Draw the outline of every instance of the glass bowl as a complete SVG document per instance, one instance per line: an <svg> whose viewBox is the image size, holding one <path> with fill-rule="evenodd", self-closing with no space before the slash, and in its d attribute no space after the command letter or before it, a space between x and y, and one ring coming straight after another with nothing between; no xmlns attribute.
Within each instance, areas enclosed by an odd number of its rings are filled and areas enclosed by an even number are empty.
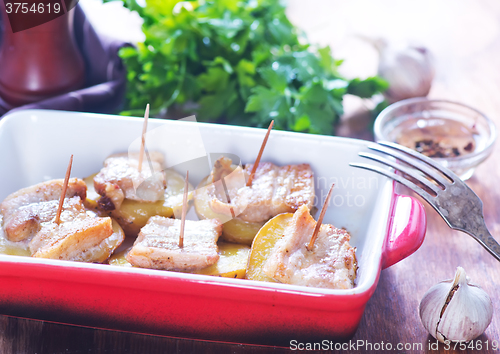
<svg viewBox="0 0 500 354"><path fill-rule="evenodd" d="M491 154L496 137L496 129L494 124L489 118L479 111L468 106L455 102L443 100L432 100L425 98L413 98L394 103L382 111L375 120L374 128L375 140L396 142L409 147L431 157L453 171L463 180L470 178L476 167Z"/></svg>

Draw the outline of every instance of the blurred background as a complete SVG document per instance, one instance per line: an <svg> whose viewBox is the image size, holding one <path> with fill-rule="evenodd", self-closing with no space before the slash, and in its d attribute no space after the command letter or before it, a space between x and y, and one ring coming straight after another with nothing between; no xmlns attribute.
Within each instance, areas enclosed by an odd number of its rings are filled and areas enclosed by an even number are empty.
<svg viewBox="0 0 500 354"><path fill-rule="evenodd" d="M425 0L418 2L387 0L367 1L313 0L309 1L289 0L285 2L287 19L298 28L299 42L311 44L310 49L314 51L328 46L335 61L342 60L340 65L334 64L336 72L343 78L350 80L356 78L366 79L378 75L389 82L389 91L395 87L394 73L387 74L387 70L397 70L397 74L407 78L406 84L417 87L418 77L428 77L428 90L414 90L408 94L390 99L388 103L410 96L426 96L438 99L448 99L471 105L487 115L497 109L496 97L500 93L495 79L497 59L500 50L499 39L500 4L493 0L477 2L444 0ZM198 106L198 118L203 119L205 108L200 99L181 92L167 114L165 107L159 107L154 98L160 98L151 87L139 89L135 87L150 85L164 74L159 72L145 84L136 77L149 72L137 70L135 63L144 66L154 62L151 77L161 56L146 57L142 50L142 58L124 60L129 67L126 73L121 66L120 59L131 55L116 51L125 45L135 46L146 39L141 27L146 19L145 29L150 35L146 42L146 46L161 38L150 22L160 21L161 16L154 17L161 7L167 8L175 2L168 1L159 5L152 2L139 14L123 7L123 1L80 0L74 19L74 30L78 47L84 56L86 75L84 90L76 92L81 102L60 101L31 105L25 108L50 108L115 113L125 110L131 115L140 116L146 101L151 100L153 115L174 118L185 116L189 111L178 111L176 104L183 99ZM323 126L304 129L297 114L288 118L293 124L281 124L278 116L277 128L356 137L371 139L371 124L378 111L374 109L384 98L376 92L383 91L380 87L373 87L364 99L351 95L351 87L343 98L344 113L340 126L331 131ZM272 111L270 117L254 114L240 119L207 117L205 120L237 124L241 123L265 127L276 112ZM131 8L139 9L146 4L144 0L127 2ZM0 100L0 114L20 105L3 104ZM197 80L207 67L201 69L188 66ZM175 96L172 92L165 92L159 101L164 102ZM127 100L122 101L125 80L129 82ZM241 99L243 105L252 99L248 90ZM242 116L244 112L242 106L234 110L233 116ZM398 56L409 56L411 63L402 64ZM164 88L172 87L175 79L162 83ZM229 59L232 66L228 70L235 70L237 61ZM213 93L202 86L202 96ZM258 67L252 79L261 79ZM174 75L180 76L179 71L166 68ZM5 80L6 73L1 72L0 85ZM286 47L287 40L282 37L280 45ZM431 70L432 74L424 72L419 65ZM26 31L26 33L42 28L50 23ZM226 109L220 116L232 116ZM414 49L425 51L425 55L419 55ZM178 16L175 20L182 24L182 19ZM237 18L237 10L230 10ZM199 60L211 59L210 55ZM381 71L381 66L385 66L386 72ZM380 43L384 43L385 49L381 49Z"/></svg>

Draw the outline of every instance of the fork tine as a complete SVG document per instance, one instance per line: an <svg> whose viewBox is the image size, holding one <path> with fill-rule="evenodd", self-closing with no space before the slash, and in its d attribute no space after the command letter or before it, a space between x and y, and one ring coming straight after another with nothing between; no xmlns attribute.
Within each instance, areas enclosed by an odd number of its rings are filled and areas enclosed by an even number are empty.
<svg viewBox="0 0 500 354"><path fill-rule="evenodd" d="M359 152L359 156L367 158L381 163L391 167L404 173L412 177L417 180L431 190L437 195L441 189L419 174L417 174L415 169L411 169L401 164L399 164L395 161L391 161L384 158L378 155L373 154L369 153Z"/></svg>
<svg viewBox="0 0 500 354"><path fill-rule="evenodd" d="M421 171L428 176L436 181L444 187L450 184L450 182L437 173L435 169L431 169L428 165L412 158L406 154L402 153L397 150L392 149L385 146L377 145L373 144L368 146L369 149L377 151L392 156Z"/></svg>
<svg viewBox="0 0 500 354"><path fill-rule="evenodd" d="M452 172L447 169L443 168L441 164L428 157L413 150L404 146L392 142L382 141L377 143L379 144L397 150L401 151L421 161L422 161L438 170L440 172L447 177L450 181L455 182L456 180L460 180L460 178Z"/></svg>
<svg viewBox="0 0 500 354"><path fill-rule="evenodd" d="M376 172L387 177L396 181L411 189L425 200L430 204L434 206L433 201L434 197L412 182L404 178L400 175L398 175L383 168L377 166L361 163L349 163L350 166L364 169Z"/></svg>

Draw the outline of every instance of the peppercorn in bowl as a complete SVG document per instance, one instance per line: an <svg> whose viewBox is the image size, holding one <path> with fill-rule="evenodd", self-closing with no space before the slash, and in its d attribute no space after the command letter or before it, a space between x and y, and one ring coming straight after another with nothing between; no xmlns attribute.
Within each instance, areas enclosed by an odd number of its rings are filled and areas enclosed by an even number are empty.
<svg viewBox="0 0 500 354"><path fill-rule="evenodd" d="M471 177L476 167L481 163L491 154L497 133L495 125L486 115L475 109L460 103L443 100L432 100L422 97L403 100L389 106L378 115L374 125L375 141L388 141L395 142L408 147L434 159L453 171L464 180Z"/></svg>

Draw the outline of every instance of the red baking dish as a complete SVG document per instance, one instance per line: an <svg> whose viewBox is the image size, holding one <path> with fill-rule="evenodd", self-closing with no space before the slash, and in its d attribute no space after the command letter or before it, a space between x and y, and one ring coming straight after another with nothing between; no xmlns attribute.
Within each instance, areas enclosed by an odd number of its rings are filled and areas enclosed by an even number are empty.
<svg viewBox="0 0 500 354"><path fill-rule="evenodd" d="M426 217L422 206L415 198L395 194L393 182L383 177L349 167L349 162L359 161L358 152L366 149L367 141L273 131L262 160L283 164L308 162L314 170L319 206L331 183L335 181L334 195L324 221L347 229L352 235L351 242L356 248L359 269L355 288L348 290L330 290L172 272L0 255L0 312L5 314L103 328L171 336L230 342L290 346L290 341L346 340L355 333L367 302L375 290L381 270L412 254L423 243L426 227ZM14 113L0 121L0 163L2 167L0 189L0 199L23 187L52 178L62 178L69 155L74 154L73 176L84 177L96 172L109 154L135 148L141 132L142 120L105 115L34 110ZM237 155L243 163L253 162L266 131L257 129L179 121L152 120L149 125L148 148L162 150L175 169L183 174L188 160L199 164L205 154L226 152ZM208 170L208 162L206 168L194 171L192 184L196 185ZM155 140L154 134L163 138Z"/></svg>

